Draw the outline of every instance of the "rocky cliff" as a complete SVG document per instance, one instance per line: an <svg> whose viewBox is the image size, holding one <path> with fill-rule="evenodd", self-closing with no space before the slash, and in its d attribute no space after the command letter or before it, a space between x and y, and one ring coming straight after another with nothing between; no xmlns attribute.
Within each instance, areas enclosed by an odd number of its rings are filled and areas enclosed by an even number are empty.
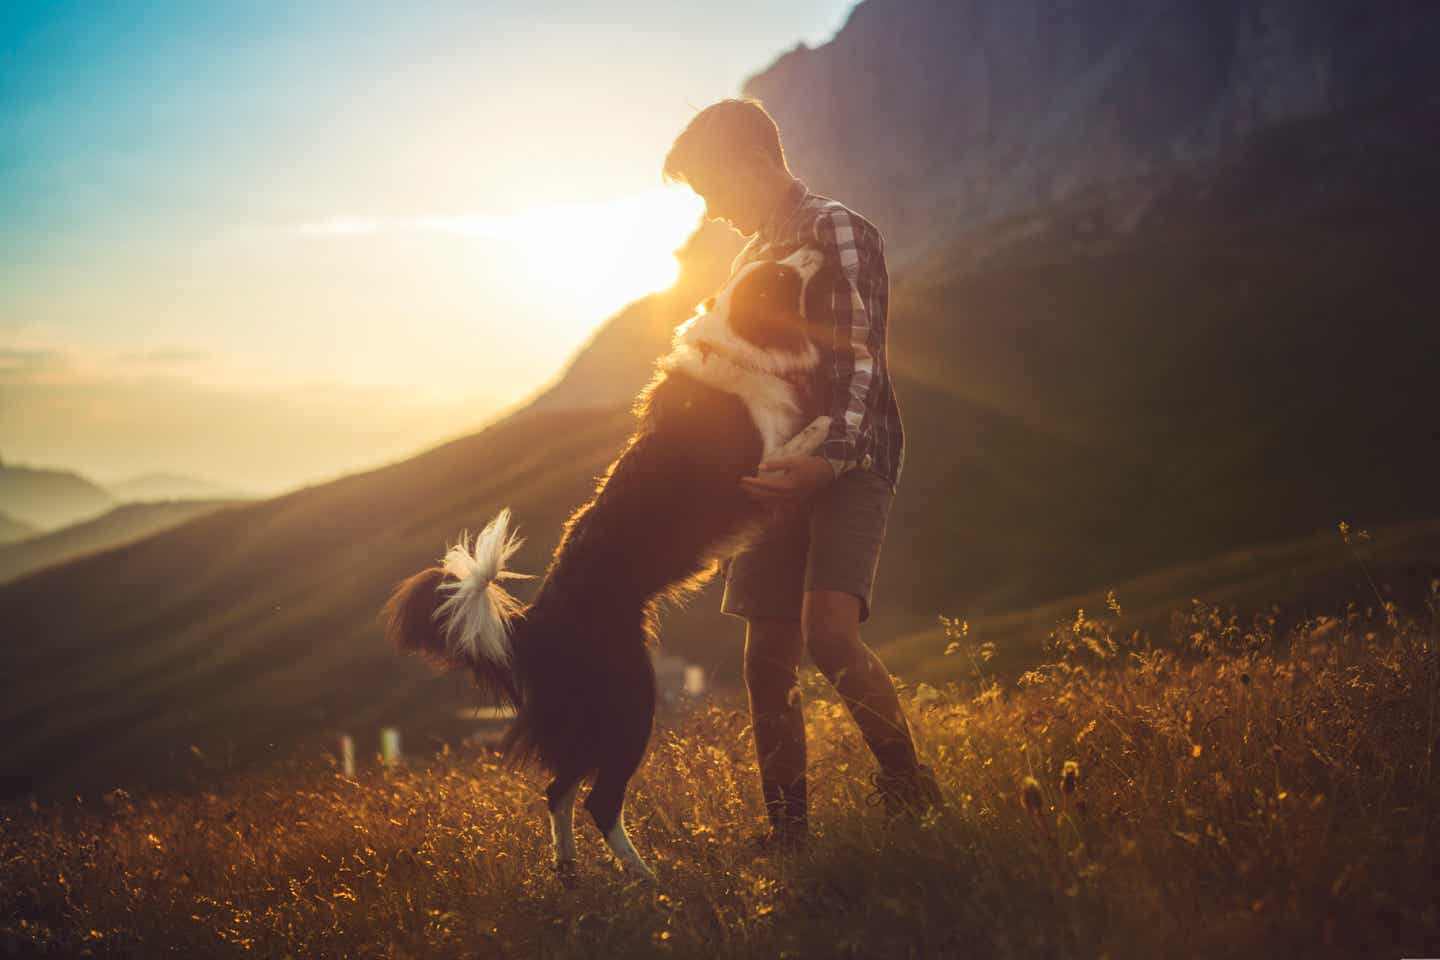
<svg viewBox="0 0 1440 960"><path fill-rule="evenodd" d="M901 260L966 227L1043 207L1094 186L1204 170L1262 129L1290 121L1405 100L1423 101L1440 91L1440 5L1414 0L863 0L831 43L812 50L800 45L744 84L745 94L761 99L779 122L792 167L814 190L840 198L877 221L891 242L892 260Z"/></svg>

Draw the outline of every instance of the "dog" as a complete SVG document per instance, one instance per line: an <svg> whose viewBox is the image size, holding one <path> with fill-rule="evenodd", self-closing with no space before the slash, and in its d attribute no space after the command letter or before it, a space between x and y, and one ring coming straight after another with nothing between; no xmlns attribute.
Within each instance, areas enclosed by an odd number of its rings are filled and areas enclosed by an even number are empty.
<svg viewBox="0 0 1440 960"><path fill-rule="evenodd" d="M654 879L625 830L624 802L629 780L642 762L652 731L657 689L647 644L656 638L656 606L663 600L679 600L714 574L718 561L753 540L773 514L744 496L738 481L769 459L814 453L828 433L831 418L820 415L804 425L817 404L810 386L821 359L815 338L806 327L806 297L822 288L814 279L828 267L821 252L804 246L784 259L749 263L675 331L671 352L658 362L655 375L635 401L635 430L599 483L594 497L571 516L533 601L526 607L504 588L504 581L521 576L505 566L522 541L511 530L507 507L470 544L464 533L439 563L400 583L380 614L387 637L400 651L419 654L441 669L468 668L493 699L516 710L501 747L512 765L534 761L554 776L545 791L556 869L566 880L575 877L574 802L581 782L594 776L585 806L623 870Z"/></svg>

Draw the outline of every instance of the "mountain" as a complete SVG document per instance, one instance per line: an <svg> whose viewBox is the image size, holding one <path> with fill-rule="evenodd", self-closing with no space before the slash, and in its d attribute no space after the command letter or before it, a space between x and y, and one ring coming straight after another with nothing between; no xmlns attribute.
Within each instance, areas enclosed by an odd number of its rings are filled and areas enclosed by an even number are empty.
<svg viewBox="0 0 1440 960"><path fill-rule="evenodd" d="M23 521L18 520L0 511L0 545L20 540L33 535L39 531L36 527Z"/></svg>
<svg viewBox="0 0 1440 960"><path fill-rule="evenodd" d="M865 213L887 234L892 261L902 261L929 245L931 238L1051 205L1090 187L1164 174L1204 172L1268 127L1397 100L1422 100L1440 90L1440 9L1425 0L887 0L864 0L829 44L813 50L801 44L745 83L745 94L760 98L779 123L792 167L814 190L840 198Z"/></svg>
<svg viewBox="0 0 1440 960"><path fill-rule="evenodd" d="M19 520L42 529L52 529L95 516L115 505L115 499L98 485L72 472L35 468L0 462L0 510Z"/></svg>
<svg viewBox="0 0 1440 960"><path fill-rule="evenodd" d="M115 499L122 502L136 502L170 500L226 500L241 499L247 496L207 480L185 475L157 472L134 477L120 482L107 484L106 488Z"/></svg>
<svg viewBox="0 0 1440 960"><path fill-rule="evenodd" d="M124 503L91 520L79 522L48 533L35 535L21 541L0 545L0 583L42 568L66 561L87 553L100 551L143 538L231 504L224 500L178 500L143 503Z"/></svg>
<svg viewBox="0 0 1440 960"><path fill-rule="evenodd" d="M891 362L907 434L906 462L881 564L875 615L864 630L892 667L943 679L961 672L933 627L936 614L964 616L1003 643L1006 663L1022 664L1053 619L1102 601L1106 588L1156 617L1195 594L1280 609L1288 619L1375 593L1414 604L1440 570L1431 368L1438 351L1429 251L1440 202L1432 174L1440 106L1423 87L1257 128L1205 164L1027 194L1027 166L1016 161L1015 206L977 211L964 231L956 209L892 266ZM119 784L168 785L328 744L340 731L370 739L380 724L400 723L410 744L458 732L455 709L475 701L461 678L436 678L382 647L374 616L395 581L437 558L462 527L475 530L510 505L527 539L514 568L539 573L568 513L585 499L630 429L629 403L676 324L724 275L735 240L708 227L687 246L678 287L633 304L602 327L549 391L512 417L408 461L261 502L235 505L130 544L0 585L0 717L15 734L0 758L0 796L104 789ZM762 76L797 172L878 219L921 208L932 180L871 177L872 152L804 138L798 105L826 101L777 80L790 54ZM714 589L663 620L664 643L728 680L739 677L742 624L718 614ZM952 7L867 1L830 45L803 55L834 90L856 91L852 31L913 36L913 10L932 9L939 34ZM944 149L963 163L964 143L927 147L913 116L876 101L854 129L891 130L917 170L939 170ZM1396 37L1395 61L1403 66L1411 34L1427 35L1410 7L1379 7L1409 29L1372 24L1354 36ZM924 81L897 46L868 75ZM996 76L1030 63L1025 44L994 42ZM1375 534L1352 552L1334 530L1342 519ZM1121 52L1138 56L1168 34L1140 31ZM1071 15L1080 48L1102 35ZM1031 103L1031 125L1045 127L1051 104ZM1119 96L1115 129L1139 105Z"/></svg>

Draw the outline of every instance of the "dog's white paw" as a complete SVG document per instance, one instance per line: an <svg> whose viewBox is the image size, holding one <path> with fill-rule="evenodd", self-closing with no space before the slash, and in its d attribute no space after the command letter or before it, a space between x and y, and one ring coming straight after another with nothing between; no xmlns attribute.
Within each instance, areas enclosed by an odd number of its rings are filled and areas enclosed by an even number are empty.
<svg viewBox="0 0 1440 960"><path fill-rule="evenodd" d="M832 418L828 416L822 416L817 418L766 458L766 461L783 458L812 455L820 448L829 432Z"/></svg>
<svg viewBox="0 0 1440 960"><path fill-rule="evenodd" d="M824 255L816 248L807 246L801 248L780 262L794 268L804 281L808 282L820 269L824 263Z"/></svg>
<svg viewBox="0 0 1440 960"><path fill-rule="evenodd" d="M653 883L656 879L655 874L642 859L628 836L622 816L610 830L604 834L605 842L615 856L622 870L627 876Z"/></svg>

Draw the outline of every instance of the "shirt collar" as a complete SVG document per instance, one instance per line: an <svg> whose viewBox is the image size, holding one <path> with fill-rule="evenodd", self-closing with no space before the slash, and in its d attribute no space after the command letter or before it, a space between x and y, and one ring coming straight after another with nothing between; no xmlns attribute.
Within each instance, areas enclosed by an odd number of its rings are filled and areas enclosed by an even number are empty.
<svg viewBox="0 0 1440 960"><path fill-rule="evenodd" d="M797 178L792 178L791 182L760 229L758 234L765 239L774 239L779 228L788 221L799 208L809 193L804 183Z"/></svg>

